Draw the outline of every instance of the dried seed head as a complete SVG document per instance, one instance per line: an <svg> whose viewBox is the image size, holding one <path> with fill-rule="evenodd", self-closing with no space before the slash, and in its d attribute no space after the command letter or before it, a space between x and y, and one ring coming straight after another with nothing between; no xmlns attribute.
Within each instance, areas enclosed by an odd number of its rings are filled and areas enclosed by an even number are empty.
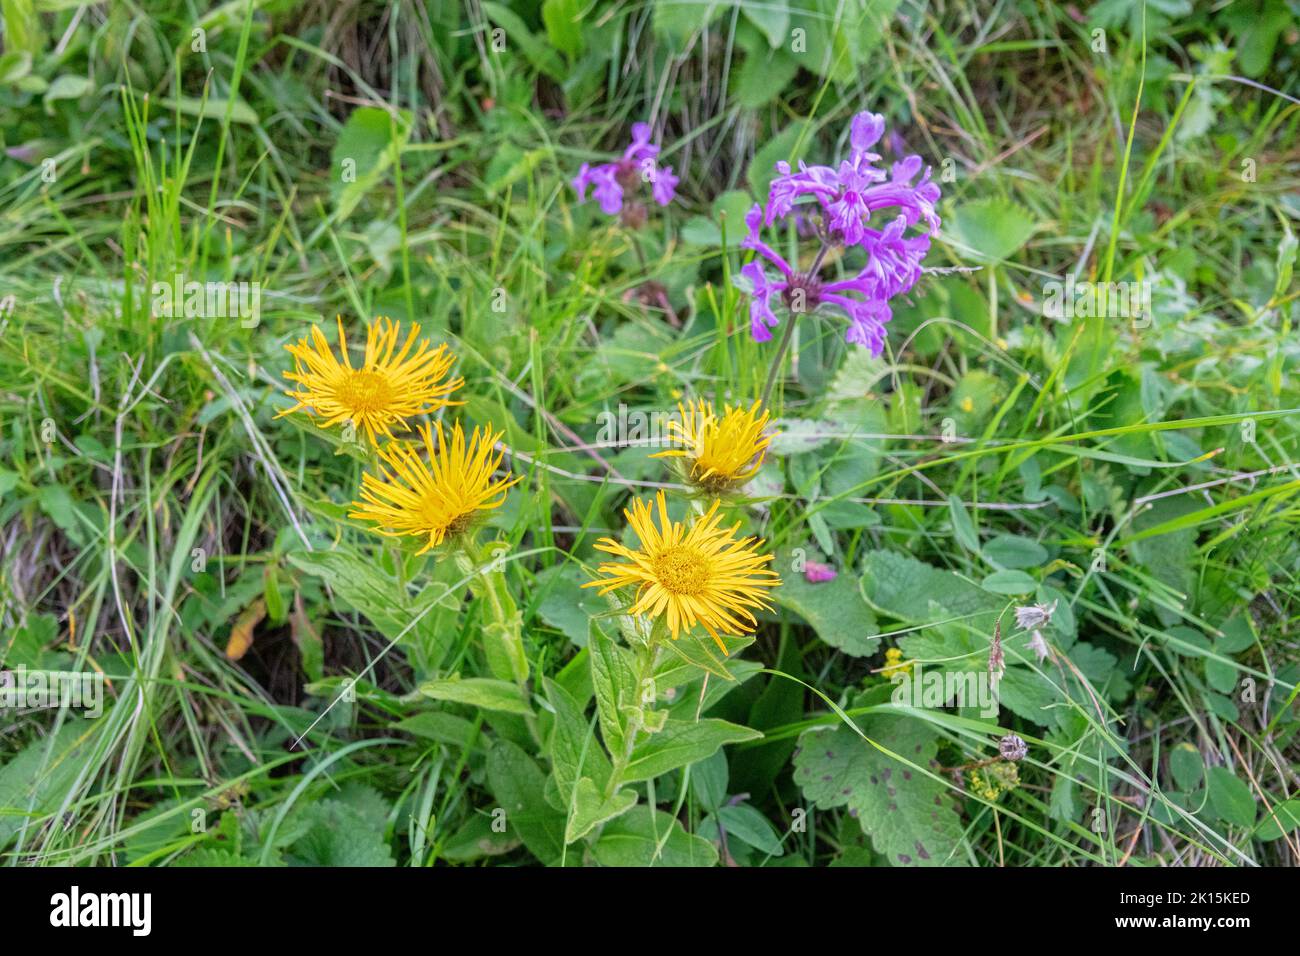
<svg viewBox="0 0 1300 956"><path fill-rule="evenodd" d="M1008 734L999 740L999 752L1002 758L1009 761L1020 761L1028 754L1028 747L1025 741L1015 734Z"/></svg>
<svg viewBox="0 0 1300 956"><path fill-rule="evenodd" d="M1014 613L1017 625L1020 629L1028 630L1042 627L1050 623L1053 614L1057 605L1057 601L1053 601L1050 605L1042 604L1036 604L1016 608Z"/></svg>

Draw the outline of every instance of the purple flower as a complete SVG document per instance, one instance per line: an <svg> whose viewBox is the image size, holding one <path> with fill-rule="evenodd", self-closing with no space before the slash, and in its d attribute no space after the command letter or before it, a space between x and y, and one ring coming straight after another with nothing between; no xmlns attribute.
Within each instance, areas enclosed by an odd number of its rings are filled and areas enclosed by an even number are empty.
<svg viewBox="0 0 1300 956"><path fill-rule="evenodd" d="M572 183L580 202L586 202L588 186L604 214L617 215L623 211L625 194L644 182L652 185L651 193L655 202L665 207L673 200L679 179L675 175L671 166L659 167L656 161L661 148L650 142L651 129L648 123L635 123L632 128L632 142L617 161L593 166L584 162Z"/></svg>
<svg viewBox="0 0 1300 956"><path fill-rule="evenodd" d="M822 583L833 580L837 577L837 573L836 569L829 565L811 561L806 562L804 572L806 580L811 583Z"/></svg>
<svg viewBox="0 0 1300 956"><path fill-rule="evenodd" d="M853 118L850 130L850 157L837 167L800 165L796 172L785 162L777 162L778 175L771 183L766 209L756 205L745 219L749 232L742 245L760 256L740 270L751 290L751 330L756 341L767 341L777 322L771 297L779 294L791 312L811 311L824 302L836 306L850 319L845 341L866 346L876 356L884 349L885 325L893 315L888 301L911 290L922 274L922 263L941 224L934 208L941 194L918 155L909 156L893 164L888 174L876 165L881 157L871 150L884 134L884 118L864 111ZM791 215L808 222L810 212L818 214L823 250L807 273L798 271L761 239L761 229ZM823 281L819 274L823 255L833 244L864 249L868 259L859 274L847 280ZM764 265L771 265L781 274L778 280L770 281ZM907 231L924 223L927 231L910 236Z"/></svg>

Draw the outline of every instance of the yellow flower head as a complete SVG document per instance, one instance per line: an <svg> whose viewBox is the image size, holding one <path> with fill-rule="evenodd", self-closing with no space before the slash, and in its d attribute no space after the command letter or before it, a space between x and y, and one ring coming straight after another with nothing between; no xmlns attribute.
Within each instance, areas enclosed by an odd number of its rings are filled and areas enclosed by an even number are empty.
<svg viewBox="0 0 1300 956"><path fill-rule="evenodd" d="M901 673L910 674L912 670L912 662L903 663L903 652L898 647L889 647L885 653L886 666L881 669L881 675L891 679L894 673Z"/></svg>
<svg viewBox="0 0 1300 956"><path fill-rule="evenodd" d="M412 416L463 402L451 402L447 397L464 383L463 378L446 378L456 358L444 344L431 349L427 339L418 339L420 327L415 323L399 349L400 325L382 316L369 324L364 360L360 368L351 367L341 316L338 320L340 359L335 356L319 326L312 326L310 344L306 338L285 346L295 359L295 371L283 373L301 389L285 393L298 403L280 414L286 415L303 408L324 417L323 427L349 421L375 445L379 434L393 438L391 427Z"/></svg>
<svg viewBox="0 0 1300 956"><path fill-rule="evenodd" d="M410 536L427 539L421 554L442 543L446 537L465 531L477 515L502 505L506 490L521 478L494 480L493 474L500 465L502 455L493 448L501 434L475 428L468 442L459 422L452 427L449 441L438 421L436 447L431 426L421 425L420 432L429 462L424 462L413 443L393 441L380 450L379 476L363 473L360 497L349 516L377 523L376 532L389 537Z"/></svg>
<svg viewBox="0 0 1300 956"><path fill-rule="evenodd" d="M631 613L655 619L666 613L668 629L674 639L699 622L726 654L719 632L739 634L753 631L758 623L748 608L770 608L765 590L781 584L778 574L764 567L774 556L756 553L763 543L751 537L735 540L738 523L730 529L721 528L716 499L706 515L695 517L690 526L669 520L664 493L657 493L658 525L650 503L637 499L624 514L640 542L638 551L605 537L595 545L597 549L624 559L625 563L603 563L598 570L605 578L590 582L583 587L600 587L602 595L631 584L639 587Z"/></svg>
<svg viewBox="0 0 1300 956"><path fill-rule="evenodd" d="M678 405L682 420L668 422L669 437L685 446L658 453L652 457L684 458L689 463L688 480L705 491L715 494L736 488L754 476L762 465L771 438L763 434L769 419L768 411L760 413L761 403L756 401L748 410L739 407L725 406L723 415L719 418L712 406L702 400L694 404Z"/></svg>
<svg viewBox="0 0 1300 956"><path fill-rule="evenodd" d="M1020 784L1018 770L1015 764L999 762L989 766L976 768L967 771L967 789L986 800L995 802L1002 795L1018 788Z"/></svg>

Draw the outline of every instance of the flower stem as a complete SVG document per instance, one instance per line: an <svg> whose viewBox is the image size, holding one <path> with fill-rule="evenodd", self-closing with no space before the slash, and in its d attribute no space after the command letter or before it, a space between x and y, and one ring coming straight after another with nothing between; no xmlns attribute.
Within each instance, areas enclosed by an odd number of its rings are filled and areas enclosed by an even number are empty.
<svg viewBox="0 0 1300 956"><path fill-rule="evenodd" d="M786 353L792 340L798 313L790 311L788 320L771 365L761 398L761 407L767 408ZM830 249L830 244L824 240L811 266L806 274L811 277L818 274L826 256Z"/></svg>
<svg viewBox="0 0 1300 956"><path fill-rule="evenodd" d="M792 339L796 321L796 315L791 311L776 352L773 359L761 397L761 407L765 409L770 407L769 400L781 367L784 355L788 348Z"/></svg>

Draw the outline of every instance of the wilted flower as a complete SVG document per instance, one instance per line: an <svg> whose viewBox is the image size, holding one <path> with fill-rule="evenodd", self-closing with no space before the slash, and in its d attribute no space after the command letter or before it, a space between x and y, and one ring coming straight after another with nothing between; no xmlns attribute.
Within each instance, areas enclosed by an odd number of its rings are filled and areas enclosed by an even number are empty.
<svg viewBox="0 0 1300 956"><path fill-rule="evenodd" d="M586 200L588 187L592 187L592 194L606 215L617 215L623 212L625 194L642 183L651 183L651 194L655 202L661 206L667 206L674 197L678 180L671 166L659 167L656 160L661 148L650 142L651 129L648 123L635 123L632 128L632 141L619 160L594 166L584 163L572 183L581 203Z"/></svg>
<svg viewBox="0 0 1300 956"><path fill-rule="evenodd" d="M1028 754L1028 745L1023 739L1014 734L1007 734L999 740L999 753L1003 759L1011 761L1020 761Z"/></svg>
<svg viewBox="0 0 1300 956"><path fill-rule="evenodd" d="M915 184L923 161L913 154L894 164L889 175L875 165L881 156L869 150L883 134L884 120L879 115L863 112L853 118L850 139L850 158L837 167L801 165L796 173L785 161L777 164L778 175L772 182L765 210L757 203L746 218L748 234L742 245L761 256L741 269L751 295L751 333L756 341L767 341L778 322L772 299L777 295L791 313L811 312L824 303L835 306L850 319L845 341L866 346L874 356L882 352L885 335L884 326L892 317L889 300L912 289L922 273L921 264L941 223L934 208L940 194L938 186L930 181L928 168ZM790 215L802 218L811 208L819 212L823 249L809 270L798 270L760 238L760 229ZM823 282L819 273L826 249L831 245L859 246L868 253L866 265L851 279ZM780 279L769 280L763 259L780 273ZM909 236L907 230L924 222L929 231ZM886 210L897 210L895 215L876 216Z"/></svg>
<svg viewBox="0 0 1300 956"><path fill-rule="evenodd" d="M833 580L837 577L837 571L830 565L812 561L806 561L804 569L805 579L810 583L822 583Z"/></svg>
<svg viewBox="0 0 1300 956"><path fill-rule="evenodd" d="M988 672L994 684L1001 679L1005 672L1005 660L1001 635L1001 623L1000 618L995 624L995 630L991 641L988 659Z"/></svg>
<svg viewBox="0 0 1300 956"><path fill-rule="evenodd" d="M1058 602L1054 600L1050 605L1040 603L1016 608L1014 612L1017 626L1022 629L1029 630L1039 628L1049 624Z"/></svg>
<svg viewBox="0 0 1300 956"><path fill-rule="evenodd" d="M1040 664L1049 656L1049 649L1042 632L1038 630L1034 630L1027 648L1035 653Z"/></svg>

